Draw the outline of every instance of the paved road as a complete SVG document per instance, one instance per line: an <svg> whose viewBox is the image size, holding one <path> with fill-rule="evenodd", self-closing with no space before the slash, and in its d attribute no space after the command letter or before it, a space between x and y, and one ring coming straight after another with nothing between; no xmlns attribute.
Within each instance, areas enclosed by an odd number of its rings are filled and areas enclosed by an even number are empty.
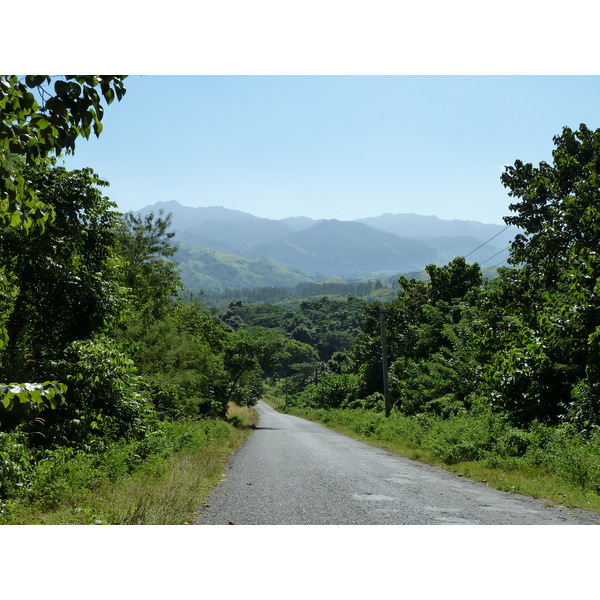
<svg viewBox="0 0 600 600"><path fill-rule="evenodd" d="M492 489L484 485L367 445L300 418L278 413L261 401L257 406L260 417L259 425L247 441L232 456L222 482L212 491L198 519L198 524L389 524L599 524L600 516L585 512L546 506L544 501Z"/></svg>

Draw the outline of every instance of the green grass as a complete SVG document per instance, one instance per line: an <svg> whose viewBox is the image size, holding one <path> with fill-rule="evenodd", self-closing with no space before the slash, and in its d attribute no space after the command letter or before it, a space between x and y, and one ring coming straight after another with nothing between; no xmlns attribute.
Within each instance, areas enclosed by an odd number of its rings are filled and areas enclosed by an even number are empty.
<svg viewBox="0 0 600 600"><path fill-rule="evenodd" d="M8 524L107 524L162 525L191 524L195 522L208 494L221 478L227 458L250 434L258 419L256 412L250 408L230 407L229 423L217 423L213 426L202 423L170 424L169 439L175 439L176 452L154 453L129 473L115 475L115 469L108 464L111 460L121 466L123 457L116 449L104 456L103 461L98 467L86 455L64 463L72 465L71 469L63 468L63 463L57 462L52 473L39 475L45 477L43 489L9 505L4 522Z"/></svg>
<svg viewBox="0 0 600 600"><path fill-rule="evenodd" d="M479 481L498 489L544 499L550 505L584 509L600 514L600 496L594 485L588 485L590 477L577 483L577 477L573 477L573 465L569 462L570 470L560 469L561 459L554 457L555 471L546 464L532 464L528 457L495 454L493 450L482 452L480 457L465 459L460 456L476 455L477 445L465 446L464 439L453 441L452 423L448 423L446 429L433 419L423 422L407 417L393 416L388 420L370 411L309 409L284 405L285 401L273 395L268 395L263 399L277 410L318 422L334 430L371 445L383 448L414 460L443 468L460 476ZM471 429L466 436L477 437L477 431ZM590 479L598 485L595 471ZM436 423L440 429L436 431Z"/></svg>

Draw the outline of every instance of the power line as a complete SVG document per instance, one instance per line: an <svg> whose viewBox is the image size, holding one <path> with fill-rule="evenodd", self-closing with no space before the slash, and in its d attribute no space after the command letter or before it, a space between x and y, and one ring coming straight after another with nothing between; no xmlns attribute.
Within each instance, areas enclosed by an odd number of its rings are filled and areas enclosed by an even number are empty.
<svg viewBox="0 0 600 600"><path fill-rule="evenodd" d="M469 256L481 248L486 245L492 240L497 237L505 231L511 227L511 225L507 225L506 227L497 233L488 240L464 256L463 258L465 258Z"/></svg>
<svg viewBox="0 0 600 600"><path fill-rule="evenodd" d="M507 261L503 260L496 264L486 268L486 269L481 273L486 272L498 266L499 266L505 262Z"/></svg>
<svg viewBox="0 0 600 600"><path fill-rule="evenodd" d="M478 263L481 265L484 264L497 256L510 249L510 246L509 246L504 249L491 256L487 259Z"/></svg>
<svg viewBox="0 0 600 600"><path fill-rule="evenodd" d="M462 257L465 258L469 256L486 245L512 226L508 225L493 236L476 248ZM448 289L452 289L461 285L467 280L466 279L450 282L436 290L440 292ZM484 260L478 263L480 265L485 263L511 248L509 246ZM505 262L505 260L503 260L498 263L480 272L483 273L482 274Z"/></svg>
<svg viewBox="0 0 600 600"><path fill-rule="evenodd" d="M462 278L457 280L451 281L435 289L437 293L458 287L465 283L469 279L465 278ZM497 256L510 249L510 245L502 250L491 256L487 259L477 264L481 265L489 261ZM488 271L506 262L506 259L504 259L499 262L485 269L481 270L482 275Z"/></svg>

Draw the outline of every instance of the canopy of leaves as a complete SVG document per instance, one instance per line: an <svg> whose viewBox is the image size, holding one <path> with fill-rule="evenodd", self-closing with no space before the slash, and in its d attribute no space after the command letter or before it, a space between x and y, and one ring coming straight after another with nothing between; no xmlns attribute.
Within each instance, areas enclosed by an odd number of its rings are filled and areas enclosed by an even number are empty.
<svg viewBox="0 0 600 600"><path fill-rule="evenodd" d="M28 232L32 230L41 231L56 218L54 207L49 198L39 198L38 189L29 182L24 166L33 167L53 154L57 156L64 152L73 152L77 137L89 138L93 129L96 136L102 131L103 103L111 104L115 97L120 100L125 93L122 76L66 76L59 78L42 75L29 75L21 79L14 75L0 77L0 225L5 237L14 231ZM0 253L0 298L10 305L14 299L14 281L7 281L7 264L10 259L21 258L11 254ZM6 347L9 341L9 334L5 326L8 311L1 305L0 318L0 351ZM54 397L44 392L48 388L42 387L41 396L53 401ZM39 397L36 392L29 397L34 401Z"/></svg>
<svg viewBox="0 0 600 600"><path fill-rule="evenodd" d="M23 172L38 199L53 206L55 217L44 229L26 231L16 228L7 228L0 235L0 255L3 259L6 281L10 288L10 297L5 324L10 340L10 348L13 353L16 348L63 348L72 340L89 338L92 333L103 329L111 319L115 319L123 307L113 275L115 234L118 221L115 205L102 195L99 188L107 185L90 169L68 171L63 168L41 163L36 167L24 167Z"/></svg>
<svg viewBox="0 0 600 600"><path fill-rule="evenodd" d="M16 75L0 76L0 225L31 227L32 223L43 224L51 214L50 210L39 201L28 186L24 177L13 169L11 155L23 157L29 166L53 154L57 156L64 152L74 152L77 137L89 138L92 132L97 136L102 132L103 101L110 105L116 97L119 101L125 95L124 76L65 76L61 78L52 78L46 75L30 75L20 80Z"/></svg>
<svg viewBox="0 0 600 600"><path fill-rule="evenodd" d="M171 243L175 233L169 230L171 226L171 215L165 215L162 209L156 217L152 211L143 217L130 212L123 215L117 236L117 251L121 260L119 271L122 284L129 292L138 316L144 318L150 316L157 317L163 312L169 301L181 288L180 271L176 262L170 260L177 250L177 246Z"/></svg>

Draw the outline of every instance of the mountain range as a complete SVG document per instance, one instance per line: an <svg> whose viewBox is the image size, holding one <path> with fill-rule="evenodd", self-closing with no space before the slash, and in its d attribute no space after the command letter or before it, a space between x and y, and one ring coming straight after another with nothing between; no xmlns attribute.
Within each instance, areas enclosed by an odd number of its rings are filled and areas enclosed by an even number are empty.
<svg viewBox="0 0 600 600"><path fill-rule="evenodd" d="M429 264L444 264L456 257L469 255L468 261L499 263L509 255L505 250L517 232L517 228L462 220L444 220L437 217L412 214L389 214L350 221L334 220L316 220L306 217L292 217L279 220L265 219L245 212L219 207L189 207L170 200L149 206L135 212L142 214L163 212L172 216L172 227L176 232L175 240L180 248L175 257L181 266L183 283L190 289L221 289L227 287L289 286L304 281L322 281L332 278L351 280L397 275L422 269Z"/></svg>

